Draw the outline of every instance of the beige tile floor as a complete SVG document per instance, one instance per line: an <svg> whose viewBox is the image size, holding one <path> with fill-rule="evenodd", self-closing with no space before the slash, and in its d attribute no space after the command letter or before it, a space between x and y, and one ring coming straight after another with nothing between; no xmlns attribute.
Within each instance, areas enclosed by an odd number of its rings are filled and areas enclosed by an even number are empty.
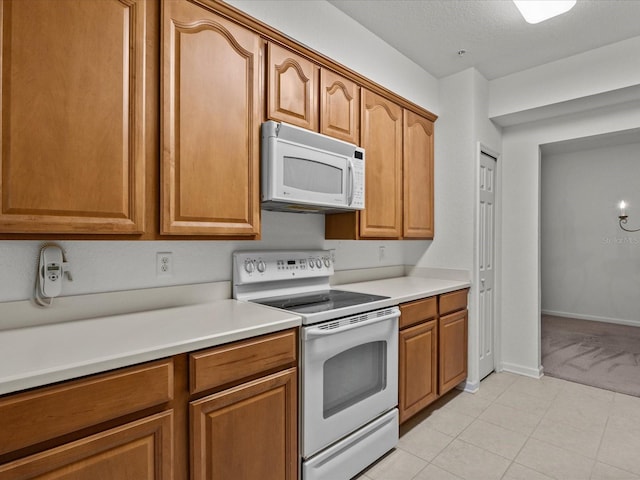
<svg viewBox="0 0 640 480"><path fill-rule="evenodd" d="M454 390L401 427L401 437L397 448L355 478L361 480L568 480L640 480L640 398L625 395L548 377L539 380L506 373L494 373L481 382L480 390L474 394Z"/></svg>

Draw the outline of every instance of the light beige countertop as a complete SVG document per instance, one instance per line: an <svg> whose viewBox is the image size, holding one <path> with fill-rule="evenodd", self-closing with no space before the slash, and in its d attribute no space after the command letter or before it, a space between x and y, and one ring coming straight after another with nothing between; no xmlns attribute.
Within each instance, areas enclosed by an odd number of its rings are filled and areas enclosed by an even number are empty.
<svg viewBox="0 0 640 480"><path fill-rule="evenodd" d="M466 281L449 280L414 276L405 276L385 279L338 285L333 285L334 288L343 290L352 291L377 295L389 296L388 305L394 305L453 291L462 289L470 286L470 282Z"/></svg>
<svg viewBox="0 0 640 480"><path fill-rule="evenodd" d="M145 311L4 330L0 330L0 395L122 367L300 326L302 318L292 313L230 299L223 299L214 302ZM405 276L371 281L334 285L333 288L391 297L375 304L377 309L468 287L470 282L410 276Z"/></svg>
<svg viewBox="0 0 640 480"><path fill-rule="evenodd" d="M211 303L163 309L0 331L0 394L3 394L174 355L299 326L302 320L295 314L228 299Z"/></svg>

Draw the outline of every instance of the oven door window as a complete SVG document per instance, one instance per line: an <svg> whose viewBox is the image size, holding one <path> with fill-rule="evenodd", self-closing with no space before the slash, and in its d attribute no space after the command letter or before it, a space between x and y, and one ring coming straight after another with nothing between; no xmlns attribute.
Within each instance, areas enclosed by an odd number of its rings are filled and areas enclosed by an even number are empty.
<svg viewBox="0 0 640 480"><path fill-rule="evenodd" d="M359 345L340 353L329 359L324 363L323 372L323 417L326 419L340 412L385 389L387 381L386 374L387 369L386 360L386 354L387 350L386 341L377 341Z"/></svg>

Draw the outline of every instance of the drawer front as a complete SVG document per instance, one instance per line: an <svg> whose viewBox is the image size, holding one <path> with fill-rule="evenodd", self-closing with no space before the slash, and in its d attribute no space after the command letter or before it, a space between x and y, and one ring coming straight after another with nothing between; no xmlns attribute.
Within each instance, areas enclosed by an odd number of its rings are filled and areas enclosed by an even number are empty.
<svg viewBox="0 0 640 480"><path fill-rule="evenodd" d="M439 300L439 313L441 316L453 312L467 308L467 300L469 288L466 289L460 290L440 295Z"/></svg>
<svg viewBox="0 0 640 480"><path fill-rule="evenodd" d="M399 322L400 329L431 319L436 318L438 312L437 307L437 297L431 297L429 298L423 299L400 305L401 316Z"/></svg>
<svg viewBox="0 0 640 480"><path fill-rule="evenodd" d="M0 466L0 478L5 480L46 479L105 479L124 480L128 479L143 480L173 480L173 458L172 440L173 432L173 411L167 411L87 437Z"/></svg>
<svg viewBox="0 0 640 480"><path fill-rule="evenodd" d="M247 378L265 372L281 367L293 366L297 358L297 338L296 329L272 334L234 343L191 354L189 362L190 366L190 392L193 394Z"/></svg>
<svg viewBox="0 0 640 480"><path fill-rule="evenodd" d="M0 434L0 455L132 413L170 401L173 397L173 361L168 359L69 382L54 386L8 396L0 400L0 422L2 430Z"/></svg>

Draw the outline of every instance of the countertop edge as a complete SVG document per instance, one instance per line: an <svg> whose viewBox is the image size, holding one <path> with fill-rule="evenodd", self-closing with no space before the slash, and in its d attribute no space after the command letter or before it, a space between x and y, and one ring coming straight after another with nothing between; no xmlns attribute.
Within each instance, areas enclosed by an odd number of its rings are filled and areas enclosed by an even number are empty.
<svg viewBox="0 0 640 480"><path fill-rule="evenodd" d="M100 358L89 358L84 362L66 365L48 370L35 370L31 372L8 377L0 378L0 395L16 393L33 388L42 387L63 381L69 381L90 375L102 373L112 370L128 367L143 363L225 344L301 326L301 318L296 316L289 316L289 318L259 325L252 327L219 333L173 344L159 345L155 348L131 352L126 354Z"/></svg>

